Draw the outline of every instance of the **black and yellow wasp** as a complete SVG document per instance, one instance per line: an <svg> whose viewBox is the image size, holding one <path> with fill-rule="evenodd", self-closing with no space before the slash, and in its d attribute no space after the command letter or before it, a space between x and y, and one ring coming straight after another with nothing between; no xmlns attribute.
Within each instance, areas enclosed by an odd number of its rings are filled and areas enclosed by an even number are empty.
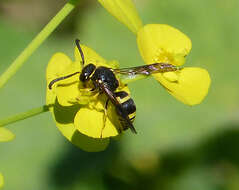
<svg viewBox="0 0 239 190"><path fill-rule="evenodd" d="M84 83L91 81L93 84L92 92L97 92L105 94L107 96L107 100L105 103L105 109L106 111L108 106L109 100L115 106L116 112L119 118L119 120L122 126L123 130L130 128L133 133L137 133L133 125L134 120L136 115L136 106L133 100L126 91L118 91L119 81L116 76L121 76L125 79L130 80L140 76L148 76L157 73L161 73L178 70L178 68L170 64L166 63L156 63L148 65L141 66L129 68L118 69L114 69L102 66L96 67L94 64L90 63L86 65L85 64L84 54L80 46L80 41L76 38L75 42L81 56L82 60L83 67L82 71L76 72L69 75L57 78L51 81L48 86L50 90L55 82L66 79L80 73L79 80Z"/></svg>

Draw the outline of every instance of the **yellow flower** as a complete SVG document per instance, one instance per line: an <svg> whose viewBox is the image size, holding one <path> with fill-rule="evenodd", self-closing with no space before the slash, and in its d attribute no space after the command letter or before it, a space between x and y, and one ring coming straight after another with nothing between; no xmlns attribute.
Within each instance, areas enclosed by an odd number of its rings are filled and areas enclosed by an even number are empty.
<svg viewBox="0 0 239 190"><path fill-rule="evenodd" d="M128 27L132 32L136 34L138 30L142 27L142 23L139 17L136 9L132 0L98 0L104 8L108 11L116 18L122 23Z"/></svg>
<svg viewBox="0 0 239 190"><path fill-rule="evenodd" d="M160 24L148 24L139 30L137 36L137 41L140 52L146 64L151 64L157 62L164 62L179 66L183 65L185 63L185 59L191 49L191 40L184 34L178 30L168 25ZM163 86L167 91L177 99L182 102L188 105L195 105L201 103L201 102L207 94L211 81L209 74L206 70L201 68L195 67L187 67L189 68L184 68L177 71L160 74L155 74L154 76Z"/></svg>
<svg viewBox="0 0 239 190"><path fill-rule="evenodd" d="M0 142L7 142L12 140L16 137L15 136L12 132L7 129L3 127L0 127Z"/></svg>
<svg viewBox="0 0 239 190"><path fill-rule="evenodd" d="M2 188L4 184L4 178L1 172L0 175L0 188Z"/></svg>
<svg viewBox="0 0 239 190"><path fill-rule="evenodd" d="M116 113L113 106L110 103L107 110L107 117L105 117L104 110L104 105L107 99L104 94L94 93L87 91L88 90L79 79L79 74L58 82L54 84L52 90L47 89L47 104L52 105L51 110L58 128L65 137L74 144L84 150L89 151L101 151L105 149L109 142L109 138L119 135L119 131L118 131L120 124ZM73 61L63 53L56 53L51 59L48 65L46 75L48 85L51 81L62 76L82 71L82 61L78 50L76 47L75 54L75 61ZM113 68L117 68L117 62L108 62L91 49L82 45L81 47L83 51L86 65L92 63L97 66L103 66ZM129 92L128 88L122 85L119 89Z"/></svg>
<svg viewBox="0 0 239 190"><path fill-rule="evenodd" d="M146 64L151 64L157 62L165 62L177 66L184 65L186 56L188 55L191 49L191 40L184 34L177 29L165 24L150 24L143 26L142 22L138 16L137 11L131 0L98 0L107 10L121 22L127 26L133 33L137 35L137 41L140 52ZM194 67L184 68L178 71L171 72L160 74L155 74L154 76L158 82L160 82L166 90L178 100L188 105L195 105L201 103L201 102L207 94L211 81L209 74L205 69Z"/></svg>
<svg viewBox="0 0 239 190"><path fill-rule="evenodd" d="M7 129L3 127L0 127L0 142L7 142L12 140L16 137L15 136L12 132ZM1 172L0 174L0 190L4 185L4 178Z"/></svg>

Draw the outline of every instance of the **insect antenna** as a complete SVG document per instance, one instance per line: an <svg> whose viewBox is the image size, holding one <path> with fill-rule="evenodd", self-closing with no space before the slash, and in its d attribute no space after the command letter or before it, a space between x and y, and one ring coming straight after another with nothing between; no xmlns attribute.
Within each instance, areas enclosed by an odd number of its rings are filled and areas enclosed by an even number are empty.
<svg viewBox="0 0 239 190"><path fill-rule="evenodd" d="M80 41L81 40L77 39L76 38L75 43L78 49L82 59L82 63L84 66L85 63L84 54L80 46Z"/></svg>
<svg viewBox="0 0 239 190"><path fill-rule="evenodd" d="M75 73L67 75L67 76L60 77L53 80L49 83L48 88L51 89L52 89L53 84L61 80L63 80L71 77L75 75L81 73L79 72L75 72Z"/></svg>

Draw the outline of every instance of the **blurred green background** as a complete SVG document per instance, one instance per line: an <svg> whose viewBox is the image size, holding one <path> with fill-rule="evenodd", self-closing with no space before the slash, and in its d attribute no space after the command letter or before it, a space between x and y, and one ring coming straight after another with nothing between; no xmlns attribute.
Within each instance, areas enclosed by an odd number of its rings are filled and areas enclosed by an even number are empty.
<svg viewBox="0 0 239 190"><path fill-rule="evenodd" d="M5 175L5 190L21 189L48 190L72 190L79 189L83 190L134 189L187 190L239 190L239 184L239 118L239 88L238 65L239 45L239 0L203 0L199 1L183 0L136 0L136 6L144 23L163 23L171 25L181 30L192 39L193 47L185 66L199 66L207 69L211 75L212 83L208 96L200 105L193 107L186 106L174 99L153 79L138 81L130 85L132 95L137 105L137 114L135 126L139 134L134 135L128 131L119 141L112 141L106 151L98 153L87 153L77 148L65 139L56 128L50 113L45 113L37 116L8 126L16 135L16 139L12 142L0 144L0 171ZM126 27L119 23L94 0L82 0L79 6L32 56L14 77L7 84L0 92L0 118L43 105L45 101L45 71L48 61L53 53L61 51L73 58L74 39L78 38L108 60L118 59L122 68L144 64L138 52L135 37ZM48 1L26 0L20 1L14 0L1 0L0 5L0 72L2 73L38 32L67 1L60 0Z"/></svg>

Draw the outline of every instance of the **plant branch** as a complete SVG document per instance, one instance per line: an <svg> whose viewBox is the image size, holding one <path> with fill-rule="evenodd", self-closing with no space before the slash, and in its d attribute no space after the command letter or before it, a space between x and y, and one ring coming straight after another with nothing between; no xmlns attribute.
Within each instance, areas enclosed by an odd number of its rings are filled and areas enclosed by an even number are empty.
<svg viewBox="0 0 239 190"><path fill-rule="evenodd" d="M0 127L2 127L9 124L19 121L23 120L27 118L32 117L39 114L49 111L49 108L52 106L50 105L46 105L36 108L32 109L28 111L17 114L13 116L8 117L4 119L0 120Z"/></svg>
<svg viewBox="0 0 239 190"><path fill-rule="evenodd" d="M42 30L22 52L7 69L0 77L0 88L2 88L12 76L16 75L15 74L18 70L23 64L32 54L47 38L56 28L64 19L75 7L79 1L80 0L70 0L69 2L64 5L64 6Z"/></svg>

